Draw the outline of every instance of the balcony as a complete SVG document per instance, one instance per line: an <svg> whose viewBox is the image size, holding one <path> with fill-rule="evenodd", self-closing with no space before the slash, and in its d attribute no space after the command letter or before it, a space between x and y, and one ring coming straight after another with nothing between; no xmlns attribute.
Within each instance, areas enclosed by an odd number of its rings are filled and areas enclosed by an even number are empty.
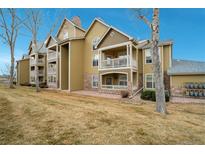
<svg viewBox="0 0 205 154"><path fill-rule="evenodd" d="M30 71L30 76L31 76L35 77L36 73L36 72L37 71L34 70ZM44 76L44 70L38 70L38 75L40 76Z"/></svg>
<svg viewBox="0 0 205 154"><path fill-rule="evenodd" d="M37 64L40 65L44 64L44 58L40 58L42 59L38 59L38 63ZM35 59L30 59L30 64L32 65L36 65L36 61Z"/></svg>
<svg viewBox="0 0 205 154"><path fill-rule="evenodd" d="M56 52L48 52L48 60L52 60L57 58L57 56Z"/></svg>
<svg viewBox="0 0 205 154"><path fill-rule="evenodd" d="M50 68L48 68L48 74L56 74L56 68L54 67Z"/></svg>
<svg viewBox="0 0 205 154"><path fill-rule="evenodd" d="M101 62L100 69L106 69L113 68L117 68L130 67L130 56L126 56L118 58L103 60ZM132 67L133 67L137 68L137 64L136 60L132 60Z"/></svg>

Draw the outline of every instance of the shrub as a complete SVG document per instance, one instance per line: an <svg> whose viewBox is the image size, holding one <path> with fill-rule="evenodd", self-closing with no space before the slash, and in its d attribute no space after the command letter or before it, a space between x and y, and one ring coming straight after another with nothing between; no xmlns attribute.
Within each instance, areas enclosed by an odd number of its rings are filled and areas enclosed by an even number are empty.
<svg viewBox="0 0 205 154"><path fill-rule="evenodd" d="M142 92L141 95L141 99L146 100L156 101L156 94L154 90L146 90ZM165 91L165 101L168 102L170 98L169 93L168 91Z"/></svg>
<svg viewBox="0 0 205 154"><path fill-rule="evenodd" d="M30 83L21 83L23 84L19 84L22 86L30 86Z"/></svg>
<svg viewBox="0 0 205 154"><path fill-rule="evenodd" d="M120 94L121 94L121 98L128 98L129 94L129 92L127 91L121 91Z"/></svg>

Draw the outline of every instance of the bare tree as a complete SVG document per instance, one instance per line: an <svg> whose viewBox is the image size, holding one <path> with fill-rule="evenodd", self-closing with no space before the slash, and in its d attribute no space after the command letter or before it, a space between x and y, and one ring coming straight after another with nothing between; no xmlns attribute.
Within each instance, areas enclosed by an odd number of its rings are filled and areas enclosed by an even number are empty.
<svg viewBox="0 0 205 154"><path fill-rule="evenodd" d="M5 63L5 65L4 68L1 68L0 72L1 71L1 74L5 75L8 81L10 77L9 73L10 74L10 66L9 63ZM14 73L14 76L15 76L15 73ZM15 72L15 71L14 71Z"/></svg>
<svg viewBox="0 0 205 154"><path fill-rule="evenodd" d="M23 22L24 25L28 30L31 34L32 36L32 49L38 56L39 51L41 50L44 45L44 43L43 43L39 46L36 44L38 43L37 40L39 33L39 29L42 28L43 22L43 14L41 10L39 9L28 9L30 10L26 10L25 14L27 19L26 22ZM36 61L35 65L35 69L36 71L35 76L36 92L38 92L40 91L39 82L39 75L37 61L38 63L38 57L37 55L35 59ZM56 21L53 21L53 23L46 36L45 40L47 39L49 35L53 32L55 28L58 23L59 19L60 21L61 14L59 14L59 16L56 16Z"/></svg>
<svg viewBox="0 0 205 154"><path fill-rule="evenodd" d="M14 88L13 84L14 76L14 65L15 59L14 55L15 49L16 40L18 35L19 28L21 24L17 17L16 9L0 9L0 26L1 30L0 37L2 38L3 42L9 46L10 50L10 56L11 60L10 71L9 76L10 74L9 82L9 86L10 88Z"/></svg>
<svg viewBox="0 0 205 154"><path fill-rule="evenodd" d="M156 111L162 113L162 114L166 114L167 111L166 110L165 93L163 80L162 71L162 67L160 61L158 45L159 43L159 20L159 9L154 7L153 12L152 20L149 20L143 9L134 9L134 11L138 19L142 20L150 29L152 34L151 43L151 51L153 59L154 73L155 88L156 94Z"/></svg>

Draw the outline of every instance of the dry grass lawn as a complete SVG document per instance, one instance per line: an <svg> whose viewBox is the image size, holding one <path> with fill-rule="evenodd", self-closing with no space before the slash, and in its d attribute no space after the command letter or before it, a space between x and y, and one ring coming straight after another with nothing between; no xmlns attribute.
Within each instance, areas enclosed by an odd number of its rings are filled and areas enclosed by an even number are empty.
<svg viewBox="0 0 205 154"><path fill-rule="evenodd" d="M130 104L126 104L116 100L95 97L81 96L74 94L68 94L60 92L48 91L43 91L36 94L34 88L26 87L18 87L15 89L9 89L2 85L0 85L0 144L205 144L205 106L202 104L168 104L169 115L165 116L161 116L157 113L153 111L155 107L153 103L149 103L138 105Z"/></svg>

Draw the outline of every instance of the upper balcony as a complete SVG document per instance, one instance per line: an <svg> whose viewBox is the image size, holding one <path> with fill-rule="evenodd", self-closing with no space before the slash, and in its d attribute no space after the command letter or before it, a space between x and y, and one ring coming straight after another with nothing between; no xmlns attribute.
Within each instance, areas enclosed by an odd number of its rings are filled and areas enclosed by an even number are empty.
<svg viewBox="0 0 205 154"><path fill-rule="evenodd" d="M125 56L123 57L116 58L110 59L110 58L106 60L102 60L100 66L101 69L114 68L119 68L128 67L132 67L137 68L137 64L136 60L132 59L131 61L130 56ZM129 62L132 61L132 63Z"/></svg>
<svg viewBox="0 0 205 154"><path fill-rule="evenodd" d="M51 51L53 52L48 51L48 55L46 56L48 56L48 60L56 60L57 56L57 52L55 51Z"/></svg>
<svg viewBox="0 0 205 154"><path fill-rule="evenodd" d="M30 56L30 64L31 66L36 65L41 65L41 66L45 65L45 54L34 54ZM38 59L36 62L36 58L38 57Z"/></svg>
<svg viewBox="0 0 205 154"><path fill-rule="evenodd" d="M43 65L45 62L44 58L41 58L40 60L39 58L37 64L39 65ZM36 64L36 60L34 59L30 59L30 63L31 65L35 65Z"/></svg>
<svg viewBox="0 0 205 154"><path fill-rule="evenodd" d="M47 70L48 74L56 74L57 69L56 68L56 64L48 64L48 72Z"/></svg>
<svg viewBox="0 0 205 154"><path fill-rule="evenodd" d="M38 70L38 76L44 76L44 70ZM31 70L30 72L30 76L35 76L36 75L36 71L35 70Z"/></svg>
<svg viewBox="0 0 205 154"><path fill-rule="evenodd" d="M100 50L99 55L99 69L107 69L130 68L137 69L137 53L135 48L131 49L131 47L123 46L119 46L121 47L111 48L113 49Z"/></svg>

